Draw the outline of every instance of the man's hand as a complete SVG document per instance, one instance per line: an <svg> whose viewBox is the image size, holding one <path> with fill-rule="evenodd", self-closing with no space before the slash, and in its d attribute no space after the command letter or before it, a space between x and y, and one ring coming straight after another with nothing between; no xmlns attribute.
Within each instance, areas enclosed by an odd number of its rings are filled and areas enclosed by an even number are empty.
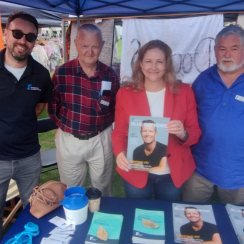
<svg viewBox="0 0 244 244"><path fill-rule="evenodd" d="M38 117L43 111L45 107L46 103L38 103L36 106L35 110L36 114L36 117Z"/></svg>
<svg viewBox="0 0 244 244"><path fill-rule="evenodd" d="M129 171L130 167L130 164L127 158L126 157L126 153L127 152L123 151L119 153L116 159L116 162L119 168L125 171Z"/></svg>

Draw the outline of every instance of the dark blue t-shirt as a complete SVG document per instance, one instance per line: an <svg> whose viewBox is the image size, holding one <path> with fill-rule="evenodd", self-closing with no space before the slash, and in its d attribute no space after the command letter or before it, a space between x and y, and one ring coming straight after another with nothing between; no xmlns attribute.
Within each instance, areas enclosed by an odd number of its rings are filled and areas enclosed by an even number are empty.
<svg viewBox="0 0 244 244"><path fill-rule="evenodd" d="M144 148L144 144L141 145L136 148L135 149L133 152L133 161L138 161L146 162L150 163L146 165L147 167L145 168L149 168L159 166L159 164L162 158L165 157L166 157L167 146L159 142L156 142L156 144L155 148L151 154L147 156L145 153Z"/></svg>
<svg viewBox="0 0 244 244"><path fill-rule="evenodd" d="M213 224L206 222L203 221L203 225L201 229L197 231L192 228L192 224L190 223L185 224L180 227L180 231L181 235L187 236L192 238L199 242L206 241L212 241L213 235L218 232L217 226Z"/></svg>
<svg viewBox="0 0 244 244"><path fill-rule="evenodd" d="M49 71L36 61L29 55L27 67L19 81L18 81L13 74L8 71L4 66L4 59L5 49L0 52L0 109L0 160L10 160L19 159L34 155L36 153L40 150L37 131L37 120L35 110L37 104L49 102L52 100L51 90L52 86Z"/></svg>

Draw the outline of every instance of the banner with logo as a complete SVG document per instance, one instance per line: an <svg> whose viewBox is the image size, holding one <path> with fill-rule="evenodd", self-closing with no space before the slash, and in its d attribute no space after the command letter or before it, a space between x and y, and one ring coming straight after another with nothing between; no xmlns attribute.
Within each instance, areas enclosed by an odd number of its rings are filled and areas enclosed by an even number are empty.
<svg viewBox="0 0 244 244"><path fill-rule="evenodd" d="M155 39L161 40L170 46L172 50L174 66L178 79L185 83L191 84L199 74L201 72L216 63L214 52L215 38L217 34L223 27L224 22L222 13L217 15L212 15L196 17L169 19L123 19L122 49L121 64L121 80L122 82L130 80L132 73L132 67L137 57L139 48L149 41Z"/></svg>

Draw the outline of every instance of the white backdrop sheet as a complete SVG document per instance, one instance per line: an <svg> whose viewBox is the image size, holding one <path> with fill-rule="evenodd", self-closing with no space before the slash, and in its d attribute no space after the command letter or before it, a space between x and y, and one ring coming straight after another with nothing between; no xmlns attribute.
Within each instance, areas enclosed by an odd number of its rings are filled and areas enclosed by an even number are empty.
<svg viewBox="0 0 244 244"><path fill-rule="evenodd" d="M171 19L123 19L122 49L121 64L121 82L130 80L132 72L131 68L136 59L139 48L149 41L155 39L161 40L170 46L172 50L174 66L178 79L185 83L191 84L199 74L201 72L216 63L214 52L215 38L218 32L223 28L224 22L222 13L217 15L212 15L196 17Z"/></svg>

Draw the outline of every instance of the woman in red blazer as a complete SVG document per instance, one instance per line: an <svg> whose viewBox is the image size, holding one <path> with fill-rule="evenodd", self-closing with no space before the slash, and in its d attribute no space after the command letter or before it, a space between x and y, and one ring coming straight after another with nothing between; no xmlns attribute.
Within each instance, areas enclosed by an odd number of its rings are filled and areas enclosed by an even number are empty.
<svg viewBox="0 0 244 244"><path fill-rule="evenodd" d="M172 59L172 55L170 47L161 41L157 40L153 40L144 45L139 51L137 60L134 65L133 70L132 81L118 91L116 99L115 118L115 127L112 135L113 151L116 156L117 170L123 179L126 195L129 198L153 199L176 201L180 198L182 184L190 177L195 168L195 163L191 151L190 146L197 143L201 134L198 122L195 99L191 87L176 80ZM140 116L167 117L171 119L166 128L169 133L168 145L166 153L167 163L166 172L162 174L140 171L129 170L130 166L129 162L126 157L129 122L129 116ZM150 151L145 152L146 155L150 155Z"/></svg>

